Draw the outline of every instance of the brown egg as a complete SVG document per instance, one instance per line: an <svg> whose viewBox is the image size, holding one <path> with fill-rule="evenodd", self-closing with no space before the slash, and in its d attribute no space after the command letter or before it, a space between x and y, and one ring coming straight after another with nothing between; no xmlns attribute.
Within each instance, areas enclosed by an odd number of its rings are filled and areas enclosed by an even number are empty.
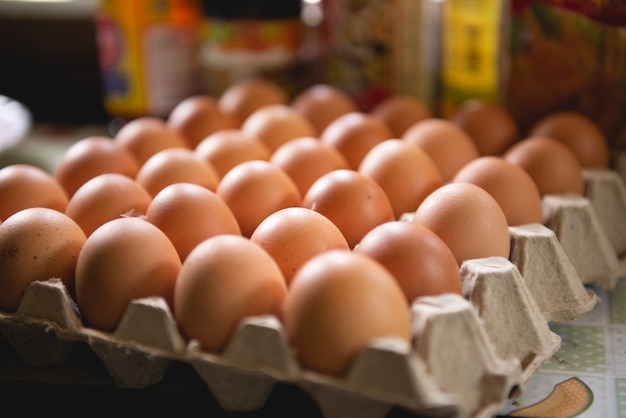
<svg viewBox="0 0 626 418"><path fill-rule="evenodd" d="M191 150L186 148L169 148L157 152L148 159L140 168L135 178L136 182L144 188L151 196L155 196L164 187L174 183L183 182L198 184L212 191L216 189L220 179L218 174L211 164Z"/></svg>
<svg viewBox="0 0 626 418"><path fill-rule="evenodd" d="M409 127L422 120L432 117L432 113L426 104L415 97L403 95L394 95L385 99L373 108L370 112L374 117L378 119L389 127L396 138L400 138L406 131Z"/></svg>
<svg viewBox="0 0 626 418"><path fill-rule="evenodd" d="M260 78L250 78L248 79L239 81L225 90L218 99L218 105L221 110L235 119L237 127L240 127L247 118L256 110L267 105L284 104L288 104L288 97L285 90L275 83L269 80Z"/></svg>
<svg viewBox="0 0 626 418"><path fill-rule="evenodd" d="M529 137L518 142L508 149L503 156L507 160L522 167L534 180L542 196L547 194L574 193L582 195L584 191L584 183L582 167L574 152L560 141L547 137Z"/></svg>
<svg viewBox="0 0 626 418"><path fill-rule="evenodd" d="M510 239L508 225L506 217L496 200L486 191L478 186L468 183L449 183L436 190L427 197L418 208L413 219L414 222L429 229L441 238L451 250L459 266L466 260L490 257L500 257L509 258L510 246Z"/></svg>
<svg viewBox="0 0 626 418"><path fill-rule="evenodd" d="M391 272L403 291L408 303L412 303L416 298L423 296L434 296L447 293L462 294L462 284L460 272L455 256L445 242L434 233L425 227L412 222L400 221L394 221L379 225L366 234L355 249L355 253L364 254L376 260Z"/></svg>
<svg viewBox="0 0 626 418"><path fill-rule="evenodd" d="M362 112L350 112L337 118L327 126L325 130L321 132L319 139L325 144L336 148L346 159L350 165L351 169L357 170L359 165L364 157L371 148L384 140L392 138L393 134L388 127L370 114Z"/></svg>
<svg viewBox="0 0 626 418"><path fill-rule="evenodd" d="M295 273L285 303L284 320L287 337L303 367L321 373L339 376L345 375L360 352L369 344L380 338L396 338L410 345L411 337L410 310L402 291L390 272L373 259L362 254L339 250L331 250L314 257Z"/></svg>
<svg viewBox="0 0 626 418"><path fill-rule="evenodd" d="M175 131L184 136L191 148L196 147L199 142L209 135L220 130L236 128L239 125L232 115L228 115L219 107L216 99L211 96L202 94L189 97L178 103L173 109L166 120L166 124Z"/></svg>
<svg viewBox="0 0 626 418"><path fill-rule="evenodd" d="M423 149L433 160L441 172L444 182L449 182L460 168L472 160L479 157L478 149L468 134L456 125L448 120L437 118L429 118L412 125L401 138L404 140Z"/></svg>
<svg viewBox="0 0 626 418"><path fill-rule="evenodd" d="M242 235L249 237L260 223L264 219L272 213L280 209L293 206L300 206L302 197L296 185L286 173L269 162L261 160L251 160L239 164L229 171L221 180L216 190L217 195L228 205L235 217L241 229Z"/></svg>
<svg viewBox="0 0 626 418"><path fill-rule="evenodd" d="M515 142L520 139L520 129L512 114L504 107L500 104L474 99L462 104L451 117L450 120L468 133L474 142L481 156L494 155L500 155Z"/></svg>
<svg viewBox="0 0 626 418"><path fill-rule="evenodd" d="M172 308L174 287L181 263L173 244L161 230L152 224L138 217L121 217L105 223L86 238L76 264L76 301L86 325L102 331L113 331L122 317L129 303L136 299L148 297L162 297Z"/></svg>
<svg viewBox="0 0 626 418"><path fill-rule="evenodd" d="M349 168L349 164L343 155L335 148L323 143L316 138L310 137L300 137L289 141L281 146L272 153L269 161L280 168L288 174L297 185L302 195L304 195L310 186L322 175L337 169L345 169Z"/></svg>
<svg viewBox="0 0 626 418"><path fill-rule="evenodd" d="M264 219L251 235L250 240L260 245L274 258L288 285L297 270L307 261L317 254L333 249L351 250L341 232L334 223L320 213L310 209L299 207L290 207L275 212Z"/></svg>
<svg viewBox="0 0 626 418"><path fill-rule="evenodd" d="M344 114L357 111L358 107L354 99L345 92L334 86L322 83L320 84L315 84L305 89L295 96L291 103L292 107L304 115L312 124L318 133L323 131L334 119Z"/></svg>
<svg viewBox="0 0 626 418"><path fill-rule="evenodd" d="M196 154L212 165L221 179L230 169L242 162L252 160L269 160L271 152L268 146L259 138L256 135L245 132L239 129L226 129L214 133L205 138L194 150Z"/></svg>
<svg viewBox="0 0 626 418"><path fill-rule="evenodd" d="M65 213L79 225L88 236L101 225L111 220L122 217L132 217L144 215L151 201L152 196L142 187L135 180L121 174L113 173L106 173L94 177L82 185L69 200Z"/></svg>
<svg viewBox="0 0 626 418"><path fill-rule="evenodd" d="M372 179L354 170L348 169L341 169L332 171L322 176L309 188L302 201L302 206L319 212L333 222L343 234L352 249L369 230L378 225L395 219L393 209L389 199L382 188Z"/></svg>
<svg viewBox="0 0 626 418"><path fill-rule="evenodd" d="M57 182L53 175L39 167L27 164L14 164L0 168L0 218L5 219L17 211L30 207L45 207L64 212L68 202L68 196L59 182Z"/></svg>
<svg viewBox="0 0 626 418"><path fill-rule="evenodd" d="M292 139L307 136L317 136L317 132L311 123L301 114L287 105L278 104L265 106L257 110L246 119L241 127L242 131L256 136L262 140L272 152L285 143Z"/></svg>
<svg viewBox="0 0 626 418"><path fill-rule="evenodd" d="M93 136L84 138L71 145L61 156L53 174L69 196L72 196L77 189L88 180L100 174L109 173L119 173L134 178L139 170L139 164L131 153L125 148L120 146L110 138L105 136Z"/></svg>
<svg viewBox="0 0 626 418"><path fill-rule="evenodd" d="M221 234L228 234L241 235L239 226L234 216L229 208L217 194L199 185L191 183L175 183L165 187L154 196L146 211L145 219L161 229L170 239L176 248L180 258L184 261L190 252L201 242L210 237Z"/></svg>
<svg viewBox="0 0 626 418"><path fill-rule="evenodd" d="M531 176L521 167L501 157L493 156L483 156L470 162L459 170L453 180L455 182L465 182L474 184L484 189L498 202L504 213L510 226L543 222L542 203L540 192Z"/></svg>
<svg viewBox="0 0 626 418"><path fill-rule="evenodd" d="M241 320L247 317L263 315L272 315L279 317L287 292L286 283L276 263L260 246L241 236L229 235L218 235L203 241L192 251L182 265L176 284L174 298L174 316L184 336L188 339L196 339L203 350L211 352L221 352L230 340Z"/></svg>
<svg viewBox="0 0 626 418"><path fill-rule="evenodd" d="M0 291L0 310L8 312L16 311L28 286L35 281L45 281L52 278L60 278L70 294L74 295L75 274L77 259L86 239L85 235L81 229L72 219L60 212L50 208L32 207L18 211L3 221L0 225Z"/></svg>
<svg viewBox="0 0 626 418"><path fill-rule="evenodd" d="M399 219L402 214L415 211L424 198L443 184L443 178L438 168L427 153L420 148L400 139L391 139L382 142L375 146L366 154L359 167L358 171L374 180L385 192L393 207L395 218Z"/></svg>
<svg viewBox="0 0 626 418"><path fill-rule="evenodd" d="M552 112L541 119L531 128L528 136L536 137L549 137L560 141L573 151L580 163L584 167L600 167L605 168L609 166L610 158L609 146L606 137L597 124L588 117L583 114L571 111Z"/></svg>
<svg viewBox="0 0 626 418"><path fill-rule="evenodd" d="M156 117L146 116L131 120L121 127L114 137L115 142L129 151L141 165L156 152L169 148L189 148L190 146L182 135L168 126L164 120Z"/></svg>

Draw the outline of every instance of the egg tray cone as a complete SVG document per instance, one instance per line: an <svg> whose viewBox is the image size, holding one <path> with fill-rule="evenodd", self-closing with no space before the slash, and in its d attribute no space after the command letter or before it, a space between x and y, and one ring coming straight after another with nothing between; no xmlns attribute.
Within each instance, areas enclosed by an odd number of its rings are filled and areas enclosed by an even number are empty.
<svg viewBox="0 0 626 418"><path fill-rule="evenodd" d="M303 368L288 343L281 323L273 316L250 317L243 320L225 350L219 354L202 351L196 341L184 341L165 301L157 297L132 301L116 329L110 333L84 327L79 312L60 279L31 283L16 313L0 313L0 332L25 362L33 366L46 366L66 361L75 343L86 343L102 361L118 387L149 388L162 380L172 362L187 362L201 378L221 406L227 411L253 411L263 407L275 385L280 382L299 386L314 400L325 417L383 417L393 408L400 408L418 416L447 417L490 417L503 407L508 398L520 395L535 372L560 346L560 338L549 330L548 321L571 321L594 308L598 299L574 266L573 254L566 251L567 240L577 240L589 246L598 245L589 236L599 241L604 250L618 259L618 267L610 269L608 276L619 270L620 260L599 218L614 219L624 213L618 201L616 214L596 213L593 203L616 194L611 192L597 197L548 196L546 223L510 227L512 252L509 259L495 257L466 261L461 267L464 294L419 298L410 306L413 317L413 341L411 345L391 338L374 341L360 353L345 376L337 377L323 375ZM569 237L554 232L563 219L573 223L581 235ZM614 176L588 176L589 184L612 184ZM614 279L609 282L592 283L609 287ZM595 251L582 248L589 258Z"/></svg>

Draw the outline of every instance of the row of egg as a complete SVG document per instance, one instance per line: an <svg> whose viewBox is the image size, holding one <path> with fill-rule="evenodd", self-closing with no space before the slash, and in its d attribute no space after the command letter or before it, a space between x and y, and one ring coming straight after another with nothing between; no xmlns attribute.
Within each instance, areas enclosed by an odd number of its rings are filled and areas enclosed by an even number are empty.
<svg viewBox="0 0 626 418"><path fill-rule="evenodd" d="M328 373L342 373L362 346L379 336L393 335L410 342L410 302L421 295L461 291L459 265L466 259L509 255L508 225L541 222L541 194L582 191L582 163L553 130L521 141L511 118L500 107L472 102L452 121L432 117L424 106L414 99L394 97L369 113L359 112L347 95L327 85L312 86L289 103L281 88L258 79L235 84L218 100L201 95L181 102L166 121L146 116L127 123L112 137L90 137L78 142L65 153L52 176L32 166L14 165L0 171L0 310L15 311L26 287L33 280L62 277L88 326L113 331L130 300L151 295L161 296L169 303L184 336L198 340L206 351L221 351L242 317L270 313L281 319L301 360L309 367ZM399 220L403 213L414 213L411 223ZM574 171L559 175L564 166Z"/></svg>

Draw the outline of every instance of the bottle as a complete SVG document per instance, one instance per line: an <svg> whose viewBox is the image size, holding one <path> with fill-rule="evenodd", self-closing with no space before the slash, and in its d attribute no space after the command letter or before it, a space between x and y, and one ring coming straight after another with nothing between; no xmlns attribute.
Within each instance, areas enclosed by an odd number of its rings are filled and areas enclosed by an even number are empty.
<svg viewBox="0 0 626 418"><path fill-rule="evenodd" d="M176 104L185 98L200 91L199 77L200 71L199 53L202 6L199 0L101 0L96 11L95 22L105 109L111 117L131 118L148 115L166 117Z"/></svg>
<svg viewBox="0 0 626 418"><path fill-rule="evenodd" d="M303 34L303 24L300 16L302 8L301 0L275 0L265 2L256 0L230 0L226 1L204 0L204 17L201 53L203 90L210 95L218 96L229 86L246 77L257 76L269 79L279 84L289 93L298 89L298 85L302 80L298 74L301 63L301 42Z"/></svg>

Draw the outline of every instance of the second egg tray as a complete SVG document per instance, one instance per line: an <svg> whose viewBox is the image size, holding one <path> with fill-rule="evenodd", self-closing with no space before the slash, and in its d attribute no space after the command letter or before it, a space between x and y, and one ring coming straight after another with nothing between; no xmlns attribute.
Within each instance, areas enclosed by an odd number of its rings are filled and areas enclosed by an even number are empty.
<svg viewBox="0 0 626 418"><path fill-rule="evenodd" d="M419 416L446 417L490 417L497 413L508 399L521 395L535 372L560 348L561 338L548 328L551 321L571 321L592 310L598 301L593 286L611 290L626 274L626 194L623 179L613 170L587 170L585 174L587 196L551 195L544 198L545 223L510 227L511 253L509 259L498 257L470 260L462 264L463 295L444 295L419 298L411 304L413 339L411 345L389 337L374 341L361 351L346 374L340 377L328 376L302 368L281 324L273 315L243 319L223 353L202 352L196 341L186 341L180 333L168 305L162 298L148 298L132 301L114 332L104 332L84 326L78 309L60 279L31 283L16 313L0 313L0 331L19 356L30 366L41 367L65 362L76 343L86 343L102 362L117 386L124 388L149 388L162 380L173 361L190 364L223 409L230 411L254 411L262 408L277 383L293 384L304 390L315 401L323 415L330 418L352 416L380 418L396 406Z"/></svg>

